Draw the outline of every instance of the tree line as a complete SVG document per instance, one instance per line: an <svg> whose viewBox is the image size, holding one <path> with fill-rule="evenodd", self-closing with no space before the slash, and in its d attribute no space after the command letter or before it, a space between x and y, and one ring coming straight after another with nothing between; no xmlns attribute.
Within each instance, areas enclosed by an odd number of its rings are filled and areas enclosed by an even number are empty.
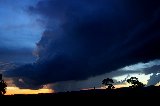
<svg viewBox="0 0 160 106"><path fill-rule="evenodd" d="M134 77L130 77L132 78L127 79L127 82L130 84L132 85L128 87L132 88L141 88L145 86L145 84L144 84L137 79L139 78ZM114 89L115 88L113 84L114 83L113 79L107 78L103 80L102 83L104 86L105 84L106 89Z"/></svg>

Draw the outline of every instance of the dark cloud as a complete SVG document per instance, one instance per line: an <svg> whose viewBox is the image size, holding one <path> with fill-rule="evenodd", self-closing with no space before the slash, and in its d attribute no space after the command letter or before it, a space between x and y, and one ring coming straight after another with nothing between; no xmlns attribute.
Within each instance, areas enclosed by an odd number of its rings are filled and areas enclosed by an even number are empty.
<svg viewBox="0 0 160 106"><path fill-rule="evenodd" d="M154 65L154 66L147 68L144 69L145 74L158 73L160 73L160 65Z"/></svg>
<svg viewBox="0 0 160 106"><path fill-rule="evenodd" d="M24 64L29 63L30 63L36 60L36 58L37 57L33 56L33 49L27 48L21 48L19 49L18 47L18 49L7 47L0 47L0 62L13 62L17 64L18 62L18 64L22 63L20 64L26 63Z"/></svg>
<svg viewBox="0 0 160 106"><path fill-rule="evenodd" d="M40 22L42 22L45 27L45 30L40 41L38 42L36 51L38 58L37 63L30 65L26 65L11 71L4 73L8 76L27 78L34 81L34 85L38 85L57 82L61 81L76 80L80 80L85 79L89 77L98 75L103 74L122 67L140 62L145 62L156 59L160 58L160 31L159 33L160 25L159 27L160 21L160 2L157 0L132 0L128 1L124 0L91 0L93 1L87 0L42 0L34 7L29 7L29 12L32 14L36 14L40 15Z"/></svg>
<svg viewBox="0 0 160 106"><path fill-rule="evenodd" d="M155 85L159 83L160 81L160 74L159 76L160 70L160 65L154 65L154 66L147 68L144 69L144 73L147 74L153 74L149 77L151 78L149 79L147 84L148 86L153 85Z"/></svg>
<svg viewBox="0 0 160 106"><path fill-rule="evenodd" d="M160 75L155 73L152 74L154 75L151 75L149 80L148 81L147 85L150 86L151 85L155 85L159 83L160 81Z"/></svg>
<svg viewBox="0 0 160 106"><path fill-rule="evenodd" d="M18 65L16 64L3 62L0 62L0 73L4 72L2 71L11 70L12 68L12 70L16 68Z"/></svg>

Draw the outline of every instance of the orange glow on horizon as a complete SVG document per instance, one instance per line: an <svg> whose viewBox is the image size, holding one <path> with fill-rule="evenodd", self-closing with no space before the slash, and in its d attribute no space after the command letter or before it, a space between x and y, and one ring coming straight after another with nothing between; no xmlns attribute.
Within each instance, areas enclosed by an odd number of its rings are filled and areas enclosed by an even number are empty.
<svg viewBox="0 0 160 106"><path fill-rule="evenodd" d="M120 84L114 85L115 89L126 87L129 87L130 85L126 83L122 84ZM96 89L106 89L106 87L104 85L103 87L94 88ZM83 89L80 90L90 90L95 89L93 88L87 88Z"/></svg>
<svg viewBox="0 0 160 106"><path fill-rule="evenodd" d="M51 89L46 89L44 88L36 90L26 89L21 89L17 87L7 87L7 91L5 95L9 95L20 94L33 94L46 93L53 93L55 92Z"/></svg>

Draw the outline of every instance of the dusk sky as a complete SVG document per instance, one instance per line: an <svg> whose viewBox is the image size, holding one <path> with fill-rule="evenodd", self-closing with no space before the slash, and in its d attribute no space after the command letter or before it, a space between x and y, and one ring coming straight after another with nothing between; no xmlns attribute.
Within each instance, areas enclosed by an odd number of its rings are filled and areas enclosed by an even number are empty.
<svg viewBox="0 0 160 106"><path fill-rule="evenodd" d="M0 73L2 73L8 85L8 94L23 93L34 93L60 91L68 91L92 88L94 87L99 88L103 87L101 83L103 79L108 77L114 79L116 87L123 87L128 86L126 83L126 79L132 76L138 77L140 81L146 84L147 86L152 85L159 85L160 77L160 0L0 0Z"/></svg>

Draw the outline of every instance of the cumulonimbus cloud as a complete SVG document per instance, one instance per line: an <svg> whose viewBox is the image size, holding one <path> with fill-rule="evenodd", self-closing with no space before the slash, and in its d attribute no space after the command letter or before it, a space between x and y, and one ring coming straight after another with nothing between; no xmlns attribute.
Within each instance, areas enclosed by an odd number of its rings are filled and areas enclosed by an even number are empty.
<svg viewBox="0 0 160 106"><path fill-rule="evenodd" d="M29 11L32 15L37 14L42 18L38 19L44 24L45 30L40 40L37 45L37 51L36 51L38 58L37 62L33 64L23 66L11 71L7 71L5 74L6 76L10 76L23 78L33 80L35 86L62 81L76 80L80 80L88 78L92 76L103 74L122 67L140 62L146 62L151 60L160 58L160 31L159 33L160 25L160 2L151 0L131 0L129 1L123 0L59 0L43 0L39 2L33 7L29 7Z"/></svg>

